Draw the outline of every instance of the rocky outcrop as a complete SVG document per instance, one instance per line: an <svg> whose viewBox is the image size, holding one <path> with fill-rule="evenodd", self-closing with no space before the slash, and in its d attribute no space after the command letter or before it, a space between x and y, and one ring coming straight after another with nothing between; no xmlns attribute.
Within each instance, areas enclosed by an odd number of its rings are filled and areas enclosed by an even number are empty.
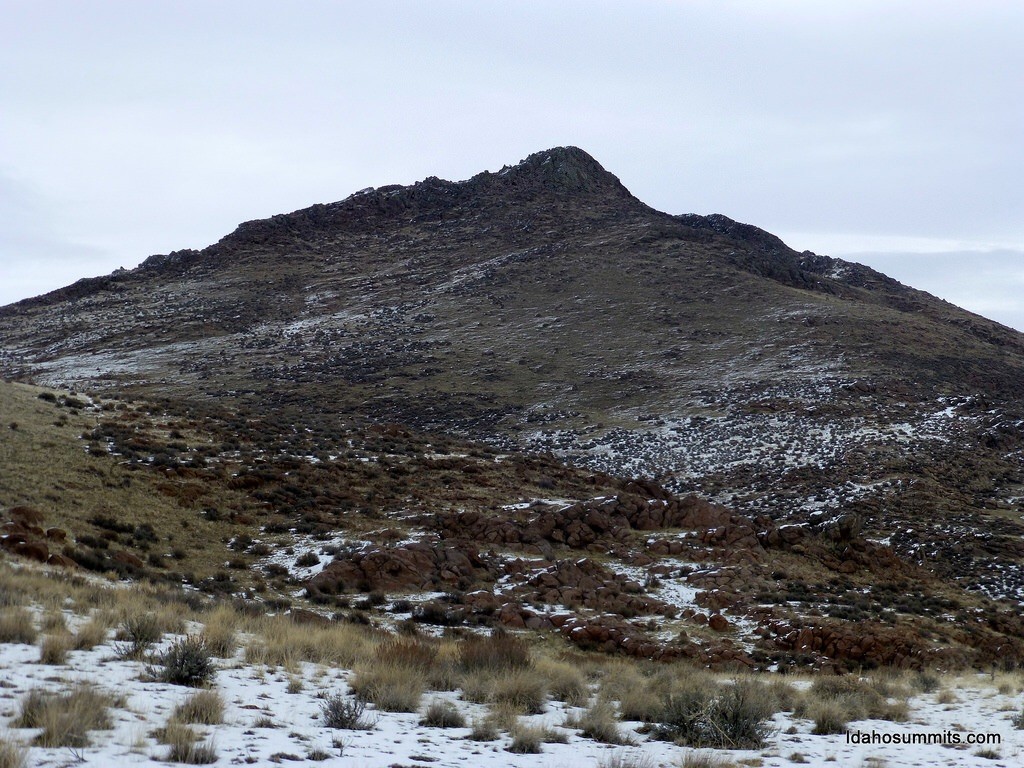
<svg viewBox="0 0 1024 768"><path fill-rule="evenodd" d="M307 594L314 599L341 594L350 591L380 591L405 592L440 589L465 589L482 580L491 581L495 578L495 566L480 554L475 547L462 543L435 542L412 542L399 546L377 546L342 556L330 563L307 583Z"/></svg>
<svg viewBox="0 0 1024 768"><path fill-rule="evenodd" d="M510 591L518 600L573 607L584 607L591 610L616 614L626 617L641 615L660 615L673 618L678 612L678 608L644 594L642 585L624 575L615 573L599 563L587 558L576 560L562 560L531 575L527 564L520 560L506 564L506 573L522 577L526 581Z"/></svg>

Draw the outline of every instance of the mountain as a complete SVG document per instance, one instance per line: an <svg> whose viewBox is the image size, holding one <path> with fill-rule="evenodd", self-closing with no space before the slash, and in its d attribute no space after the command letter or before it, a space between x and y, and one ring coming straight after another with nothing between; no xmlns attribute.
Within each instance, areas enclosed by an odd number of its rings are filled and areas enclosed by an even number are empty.
<svg viewBox="0 0 1024 768"><path fill-rule="evenodd" d="M1021 576L1024 413L1024 336L852 262L792 250L770 233L719 215L669 215L643 204L586 152L569 146L536 153L516 165L459 182L430 178L408 187L365 189L337 202L243 224L211 247L149 257L138 268L90 279L0 309L0 373L9 379L155 403L174 417L264 424L267 456L286 454L297 435L317 435L302 451L338 454L352 435L388 424L408 435L437 435L503 455L538 454L604 477L597 485L648 499L691 498L718 505L702 519L744 529L737 551L783 547L802 576L762 563L731 586L710 589L730 596L722 605L755 612L754 593L802 605L796 581L818 596L801 607L838 618L861 615L864 590L879 582L879 563L905 580L877 600L892 610L893 596L954 590L960 609L934 605L923 612L934 622L995 600L1012 614L1024 592ZM497 541L494 526L434 521L448 538L465 531ZM108 448L122 454L126 437L106 434ZM516 517L491 501L488 520ZM578 482L567 497L588 507Z"/></svg>

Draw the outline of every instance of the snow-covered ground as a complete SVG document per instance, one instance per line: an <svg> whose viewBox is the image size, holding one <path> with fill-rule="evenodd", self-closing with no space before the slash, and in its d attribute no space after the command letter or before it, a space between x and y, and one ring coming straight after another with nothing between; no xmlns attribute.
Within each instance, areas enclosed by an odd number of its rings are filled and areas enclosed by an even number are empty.
<svg viewBox="0 0 1024 768"><path fill-rule="evenodd" d="M636 743L631 746L611 746L582 737L578 729L563 726L567 714L583 710L551 701L545 713L523 718L531 724L545 725L567 736L567 743L545 743L541 754L514 754L507 750L511 740L507 733L490 742L470 741L468 727L444 729L419 725L420 715L366 711L374 723L373 730L336 730L325 727L320 716L324 696L348 693L348 670L303 663L288 671L245 664L241 651L232 659L219 660L214 685L226 703L223 725L194 727L215 745L218 765L264 765L297 761L368 768L396 766L582 766L680 766L692 749L651 740L636 731L641 723L625 723L622 728ZM1001 742L987 747L849 743L846 735L812 735L813 722L785 713L774 715L772 735L763 750L716 751L723 764L772 767L799 763L816 766L1015 766L1024 763L1024 730L1016 730L1010 720L1024 705L1020 679L1008 676L993 681L983 675L951 679L947 694L921 694L911 698L908 722L861 721L849 724L851 731L891 736L958 735L994 734ZM78 681L87 681L124 698L124 706L111 710L113 729L89 732L90 746L78 749L31 747L28 766L131 766L165 762L169 748L158 743L153 733L193 691L188 688L145 680L145 663L118 659L110 641L89 651L70 651L65 665L40 664L38 645L0 643L0 733L16 719L23 698L33 687L62 692ZM423 709L434 699L450 699L469 720L487 713L486 707L460 700L457 691L424 695ZM28 743L38 730L9 728L6 738ZM179 636L166 636L160 646L165 648Z"/></svg>

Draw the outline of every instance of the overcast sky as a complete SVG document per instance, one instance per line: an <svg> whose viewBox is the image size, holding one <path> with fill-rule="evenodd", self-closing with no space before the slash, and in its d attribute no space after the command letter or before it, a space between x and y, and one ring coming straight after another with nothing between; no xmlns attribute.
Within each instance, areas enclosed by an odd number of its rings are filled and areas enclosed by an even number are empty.
<svg viewBox="0 0 1024 768"><path fill-rule="evenodd" d="M5 42L0 51L0 305L181 248L203 248L246 221L342 198L361 188L416 181L430 175L459 179L516 162L534 151L572 143L591 153L640 199L668 213L721 213L779 234L793 247L859 261L993 319L1024 328L1024 2L845 0L549 2L188 2L0 0Z"/></svg>

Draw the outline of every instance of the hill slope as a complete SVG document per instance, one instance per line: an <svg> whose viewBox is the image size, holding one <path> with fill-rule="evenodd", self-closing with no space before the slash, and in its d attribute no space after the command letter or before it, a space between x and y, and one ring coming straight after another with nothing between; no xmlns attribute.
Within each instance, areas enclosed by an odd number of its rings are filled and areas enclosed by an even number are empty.
<svg viewBox="0 0 1024 768"><path fill-rule="evenodd" d="M617 475L653 477L676 493L696 492L747 516L762 535L787 524L881 543L908 566L979 594L1016 603L1024 593L1020 577L1024 363L1024 336L855 264L789 249L778 237L721 216L669 215L643 205L589 155L572 147L534 154L517 165L458 183L430 178L412 186L363 190L339 202L248 223L207 249L150 257L139 268L93 279L0 309L0 372L31 382L155 398L173 412L209 407L274 414L274 434L313 432L326 452L352 430L383 422L483 441L501 451L547 451L568 462ZM832 566L872 571L864 562L840 557Z"/></svg>

